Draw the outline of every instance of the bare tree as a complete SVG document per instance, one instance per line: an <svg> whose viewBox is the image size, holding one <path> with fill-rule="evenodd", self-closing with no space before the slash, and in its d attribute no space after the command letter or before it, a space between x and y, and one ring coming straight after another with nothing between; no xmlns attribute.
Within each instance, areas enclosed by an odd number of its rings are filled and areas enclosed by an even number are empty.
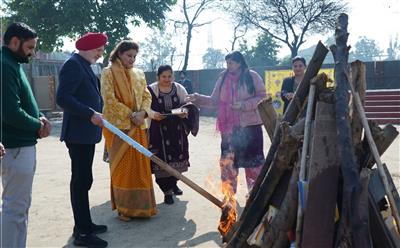
<svg viewBox="0 0 400 248"><path fill-rule="evenodd" d="M159 29L154 29L151 35L147 37L140 47L140 54L138 66L147 71L156 71L159 66L163 64L168 64L173 66L174 62L174 56L176 49L172 41L172 33L169 32L163 27Z"/></svg>
<svg viewBox="0 0 400 248"><path fill-rule="evenodd" d="M246 34L248 30L248 25L245 25L245 21L243 18L236 23L234 27L233 36L231 44L231 51L234 51L235 49L236 42L241 38L243 38Z"/></svg>
<svg viewBox="0 0 400 248"><path fill-rule="evenodd" d="M392 37L389 42L389 47L387 49L388 56L388 60L395 60L399 57L400 51L400 44L397 33L396 36L394 39Z"/></svg>
<svg viewBox="0 0 400 248"><path fill-rule="evenodd" d="M237 42L246 35L246 34L249 29L249 24L246 20L246 19L243 15L237 14L237 11L240 7L240 3L236 0L225 0L219 7L223 12L227 13L229 20L233 25L233 36L231 42L231 46L230 50L233 51L235 50Z"/></svg>
<svg viewBox="0 0 400 248"><path fill-rule="evenodd" d="M347 11L347 5L336 0L243 0L238 2L240 6L237 10L235 14L244 17L247 22L269 34L273 38L285 44L290 48L292 57L296 56L301 45L306 42L306 37L317 33L321 34L333 28L337 17L341 13Z"/></svg>
<svg viewBox="0 0 400 248"><path fill-rule="evenodd" d="M214 20L203 22L198 22L199 16L205 11L215 6L218 0L194 0L186 1L188 0L183 0L182 7L183 16L183 20L175 20L175 26L181 26L185 28L186 34L186 41L185 52L184 63L181 71L186 71L188 66L190 50L190 45L192 37L192 33L194 28L200 27L210 23Z"/></svg>

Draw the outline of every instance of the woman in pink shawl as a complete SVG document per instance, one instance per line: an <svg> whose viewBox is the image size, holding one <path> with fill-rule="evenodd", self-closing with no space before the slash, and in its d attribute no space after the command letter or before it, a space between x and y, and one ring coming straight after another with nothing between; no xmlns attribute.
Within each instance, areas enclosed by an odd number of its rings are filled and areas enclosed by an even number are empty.
<svg viewBox="0 0 400 248"><path fill-rule="evenodd" d="M252 188L264 162L263 145L262 122L257 109L257 103L266 96L266 90L262 78L255 71L249 70L246 62L242 54L238 50L226 55L227 69L221 73L217 81L211 96L202 95L197 93L190 95L187 99L201 106L215 106L217 109L217 121L216 125L217 129L221 134L221 157L220 161L222 182L231 186L232 192L236 193L238 170L240 168L245 168L246 179L248 190Z"/></svg>

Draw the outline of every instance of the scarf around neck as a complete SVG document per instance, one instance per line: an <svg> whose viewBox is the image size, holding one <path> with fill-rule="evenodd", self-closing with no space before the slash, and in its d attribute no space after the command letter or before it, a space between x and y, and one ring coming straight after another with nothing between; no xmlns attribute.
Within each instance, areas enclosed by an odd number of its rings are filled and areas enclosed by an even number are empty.
<svg viewBox="0 0 400 248"><path fill-rule="evenodd" d="M234 127L240 125L239 111L232 109L232 106L238 98L238 85L240 77L240 73L238 74L233 74L228 72L223 81L220 92L220 98L218 104L217 121L216 126L217 130L224 134L231 134Z"/></svg>
<svg viewBox="0 0 400 248"><path fill-rule="evenodd" d="M113 79L114 89L116 98L120 101L122 102L131 109L133 109L135 102L132 85L134 85L134 82L130 72L131 70L132 69L127 69L122 65L121 61L117 58L114 62L112 62L111 68Z"/></svg>

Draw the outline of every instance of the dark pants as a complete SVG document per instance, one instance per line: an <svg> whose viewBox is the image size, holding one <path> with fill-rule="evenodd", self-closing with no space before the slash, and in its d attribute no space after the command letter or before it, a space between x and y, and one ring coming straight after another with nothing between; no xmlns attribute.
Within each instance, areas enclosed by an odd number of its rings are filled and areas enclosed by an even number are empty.
<svg viewBox="0 0 400 248"><path fill-rule="evenodd" d="M156 178L156 182L159 186L160 188L164 193L165 194L172 194L172 190L177 186L177 180L175 177L171 176L170 177Z"/></svg>
<svg viewBox="0 0 400 248"><path fill-rule="evenodd" d="M94 155L95 148L95 144L66 144L69 150L69 154L71 159L71 168L72 174L70 184L70 193L71 201L75 224L74 230L75 230L81 233L89 234L91 231L92 220L91 219L89 204L89 199L88 194L91 187L93 181L92 170L92 166Z"/></svg>

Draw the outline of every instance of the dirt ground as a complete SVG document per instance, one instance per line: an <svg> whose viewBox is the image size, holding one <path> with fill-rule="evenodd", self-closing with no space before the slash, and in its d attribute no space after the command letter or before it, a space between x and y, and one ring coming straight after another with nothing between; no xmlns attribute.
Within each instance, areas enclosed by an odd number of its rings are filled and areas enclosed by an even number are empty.
<svg viewBox="0 0 400 248"><path fill-rule="evenodd" d="M94 222L100 224L106 224L109 229L108 233L98 235L109 242L109 247L221 247L221 240L217 228L220 215L220 210L210 202L192 190L182 183L179 184L185 194L176 198L174 205L163 205L163 194L154 182L157 206L159 211L157 216L147 219L139 219L128 222L121 222L116 218L117 214L111 210L110 204L108 164L102 161L104 143L102 142L96 146L96 152L93 169L94 181L90 194L91 211ZM30 214L27 246L32 247L73 247L71 235L73 226L73 220L69 197L70 163L65 145L58 140L61 126L59 121L55 121L52 136L39 141L37 148L37 166L33 189L33 199ZM191 166L185 175L221 199L223 198L219 191L219 169L218 165L220 137L215 130L215 119L204 117L200 121L200 131L197 137L190 137L190 158ZM383 156L382 160L387 163L399 190L400 186L400 137L395 142ZM240 171L238 193L239 211L244 207L247 190L244 178L244 171ZM265 153L267 152L270 142L264 130Z"/></svg>

